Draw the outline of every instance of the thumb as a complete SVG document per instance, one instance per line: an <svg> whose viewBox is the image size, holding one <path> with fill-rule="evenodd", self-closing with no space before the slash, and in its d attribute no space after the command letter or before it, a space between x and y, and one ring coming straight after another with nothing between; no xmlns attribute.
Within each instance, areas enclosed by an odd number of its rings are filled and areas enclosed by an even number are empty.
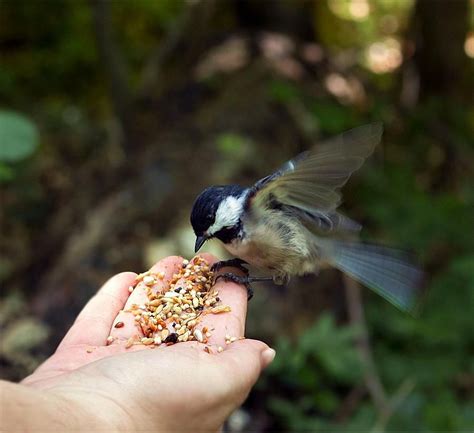
<svg viewBox="0 0 474 433"><path fill-rule="evenodd" d="M246 395L257 380L261 373L273 360L275 356L275 351L266 344L258 340L244 339L235 342L229 345L220 355L221 360L223 365L230 370L229 378L235 388Z"/></svg>

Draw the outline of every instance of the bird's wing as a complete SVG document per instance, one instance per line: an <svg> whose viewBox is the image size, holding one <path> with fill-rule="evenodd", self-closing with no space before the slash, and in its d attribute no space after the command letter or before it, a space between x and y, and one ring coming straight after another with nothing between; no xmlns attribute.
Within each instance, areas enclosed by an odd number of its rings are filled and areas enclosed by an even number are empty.
<svg viewBox="0 0 474 433"><path fill-rule="evenodd" d="M374 123L353 129L317 145L312 149L301 154L286 163L276 172L258 181L253 187L248 199L248 207L272 207L281 204L297 208L316 216L334 214L341 201L341 196L338 189L344 185L352 173L360 167L364 161L372 152L381 139L383 128L380 123Z"/></svg>

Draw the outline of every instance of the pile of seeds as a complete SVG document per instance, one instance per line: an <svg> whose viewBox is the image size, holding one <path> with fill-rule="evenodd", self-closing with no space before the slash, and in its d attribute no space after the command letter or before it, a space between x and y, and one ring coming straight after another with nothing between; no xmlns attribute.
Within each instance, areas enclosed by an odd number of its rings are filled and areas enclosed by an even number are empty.
<svg viewBox="0 0 474 433"><path fill-rule="evenodd" d="M126 344L127 348L135 344L158 346L162 344L170 345L178 342L195 341L207 343L213 329L198 326L203 316L207 314L217 314L231 311L230 307L222 304L218 296L218 292L213 286L213 273L210 269L207 261L200 257L195 257L191 262L184 260L180 271L172 276L167 293L155 293L152 289L157 282L164 279L164 273L154 274L148 271L137 276L135 283L130 289L131 292L141 281L147 293L148 301L143 305L133 304L129 310L135 317L136 324L144 335L141 339L137 336L129 338ZM122 327L124 322L116 322L115 327ZM209 346L205 347L209 352Z"/></svg>

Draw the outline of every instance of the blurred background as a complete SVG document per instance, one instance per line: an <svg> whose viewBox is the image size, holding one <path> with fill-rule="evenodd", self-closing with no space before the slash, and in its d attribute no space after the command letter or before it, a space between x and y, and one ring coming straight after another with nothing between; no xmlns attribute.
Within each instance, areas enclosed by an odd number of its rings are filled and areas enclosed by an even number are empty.
<svg viewBox="0 0 474 433"><path fill-rule="evenodd" d="M474 177L474 30L473 0L344 0L296 1L220 0L20 1L1 0L0 5L0 130L1 248L0 361L2 379L19 380L50 355L86 301L109 276L123 270L143 271L157 260L172 253L192 257L194 238L188 220L194 197L207 185L233 182L248 185L319 140L373 120L385 123L383 144L344 189L343 211L364 224L363 238L413 251L427 271L427 292L419 318L410 317L334 270L295 280L287 288L258 286L249 308L248 336L264 340L277 349L277 357L244 404L228 421L227 431L460 431L474 426ZM206 248L224 256L216 241Z"/></svg>

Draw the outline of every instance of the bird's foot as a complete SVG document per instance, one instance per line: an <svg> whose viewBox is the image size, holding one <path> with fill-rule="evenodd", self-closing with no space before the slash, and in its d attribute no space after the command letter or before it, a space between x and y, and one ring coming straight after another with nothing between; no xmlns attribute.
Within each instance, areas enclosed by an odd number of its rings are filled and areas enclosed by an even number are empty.
<svg viewBox="0 0 474 433"><path fill-rule="evenodd" d="M210 270L213 272L216 272L220 270L225 267L233 267L237 268L242 271L245 275L249 276L249 272L248 270L244 265L248 264L247 262L243 260L238 258L234 258L234 259L225 260L216 262L212 265Z"/></svg>
<svg viewBox="0 0 474 433"><path fill-rule="evenodd" d="M220 278L226 281L234 282L235 283L244 285L247 291L247 300L250 300L253 296L253 290L250 284L253 282L272 281L274 279L267 277L250 277L247 270L247 275L241 276L229 272L227 273L220 274L215 278L215 282Z"/></svg>
<svg viewBox="0 0 474 433"><path fill-rule="evenodd" d="M227 282L233 282L237 284L243 284L247 291L247 300L250 300L253 296L253 289L251 288L248 275L244 276L240 276L229 272L227 273L220 274L215 278L215 282L216 282L220 279L222 279Z"/></svg>

